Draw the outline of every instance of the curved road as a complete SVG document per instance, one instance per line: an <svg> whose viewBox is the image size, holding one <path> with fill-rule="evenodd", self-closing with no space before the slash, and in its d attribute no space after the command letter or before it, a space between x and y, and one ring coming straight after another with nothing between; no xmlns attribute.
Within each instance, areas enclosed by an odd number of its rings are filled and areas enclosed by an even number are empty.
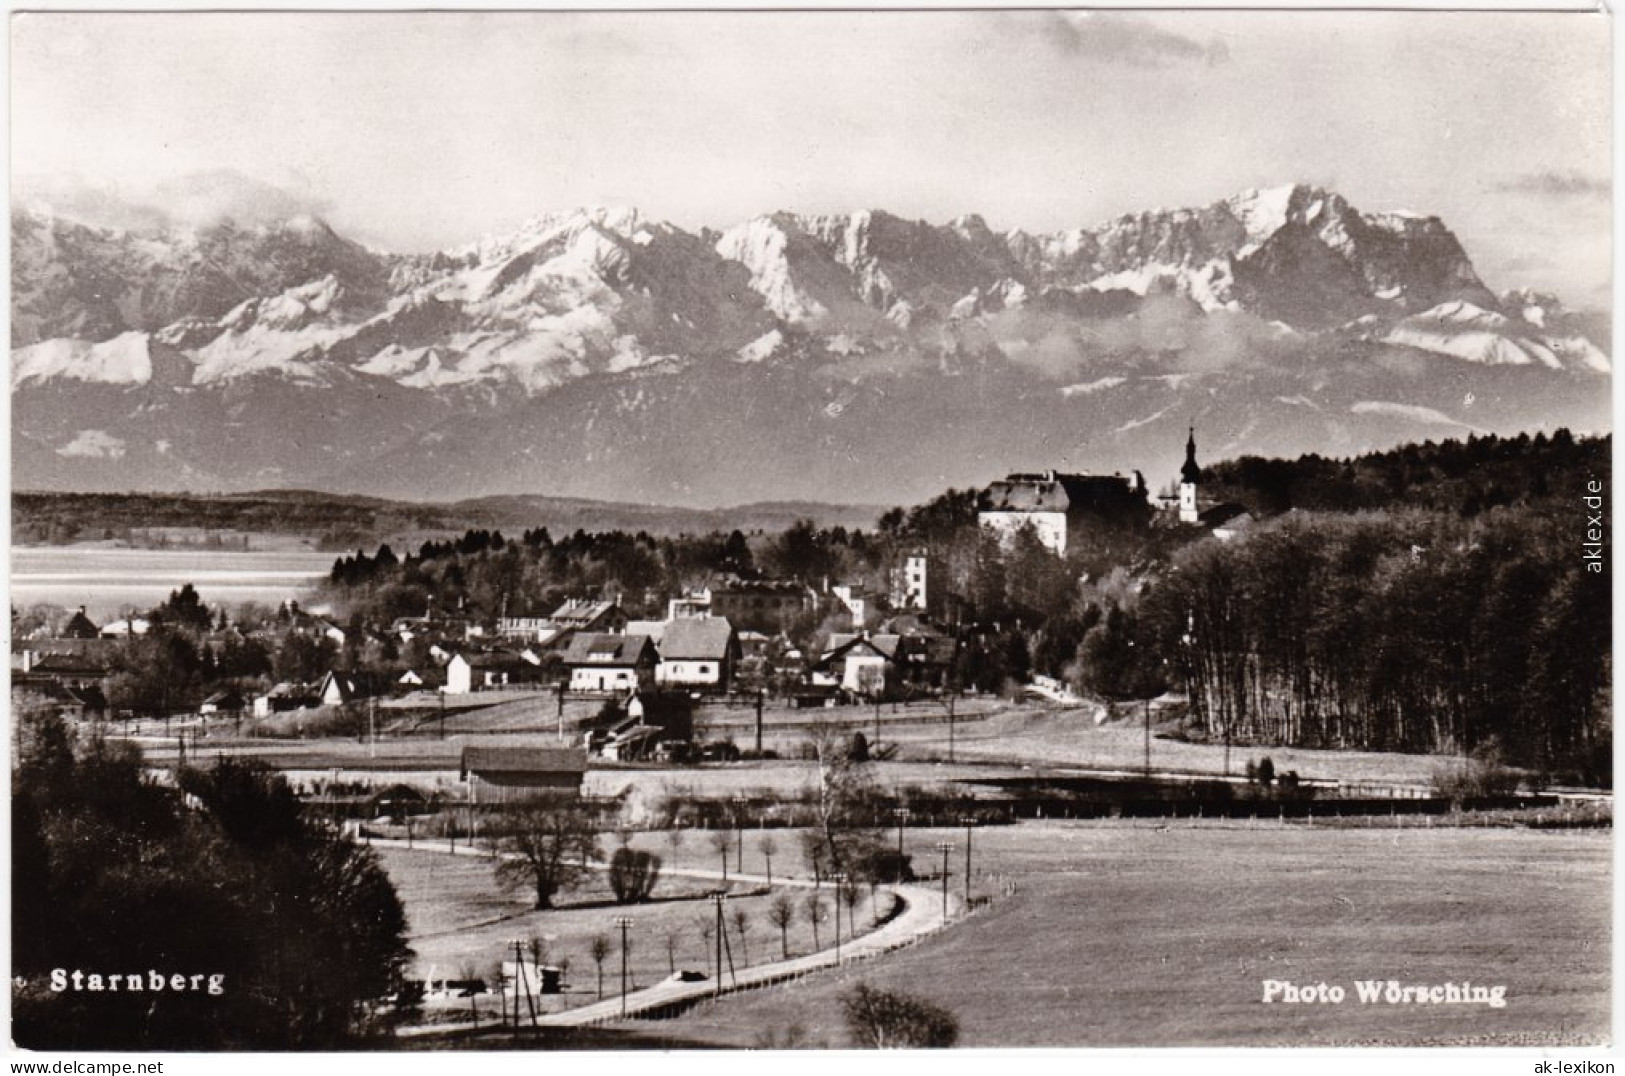
<svg viewBox="0 0 1625 1076"><path fill-rule="evenodd" d="M963 898L949 891L947 918L943 916L941 888L915 883L883 886L899 900L902 910L881 926L857 938L833 947L788 960L750 966L724 976L722 981L676 982L668 980L629 993L624 1000L624 1016L631 1019L672 1007L684 1007L704 999L793 980L824 969L870 959L913 944L961 917L966 910ZM623 1018L623 1000L620 996L537 1018L538 1025L572 1027L600 1025ZM492 1028L492 1024L459 1023L410 1026L396 1030L399 1038L415 1038ZM411 850L486 857L490 852L461 845L453 853L450 848L420 840L411 844ZM679 869L667 874L722 881L722 872L702 869ZM773 884L813 889L814 881L777 875ZM759 875L730 873L727 880L766 885L769 879ZM407 842L374 838L373 845L406 849Z"/></svg>

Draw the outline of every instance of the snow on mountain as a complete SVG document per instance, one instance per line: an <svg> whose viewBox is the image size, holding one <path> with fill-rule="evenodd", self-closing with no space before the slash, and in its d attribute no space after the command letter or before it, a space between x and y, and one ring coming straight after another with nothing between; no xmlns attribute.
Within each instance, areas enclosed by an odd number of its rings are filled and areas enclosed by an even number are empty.
<svg viewBox="0 0 1625 1076"><path fill-rule="evenodd" d="M58 338L16 350L12 355L12 389L30 382L63 378L91 383L123 385L144 384L151 380L153 371L148 334L132 331L100 343Z"/></svg>
<svg viewBox="0 0 1625 1076"><path fill-rule="evenodd" d="M1090 395L1126 384L1127 378L1119 376L1107 376L1092 381L1074 384L1062 387L1059 391L1063 397Z"/></svg>
<svg viewBox="0 0 1625 1076"><path fill-rule="evenodd" d="M1409 422L1431 425L1447 426L1474 432L1485 432L1477 427L1455 419L1433 407L1384 401L1359 401L1349 407L1350 413L1361 415L1376 415L1403 419Z"/></svg>
<svg viewBox="0 0 1625 1076"><path fill-rule="evenodd" d="M1543 334L1541 324L1511 318L1464 301L1452 301L1396 323L1381 336L1383 342L1490 365L1518 365L1539 364L1557 371L1580 366L1606 374L1611 366L1600 350L1582 337L1562 337Z"/></svg>
<svg viewBox="0 0 1625 1076"><path fill-rule="evenodd" d="M1334 191L1295 185L1239 194L1203 207L1148 211L1046 235L995 231L973 214L939 225L872 210L845 215L775 214L696 234L625 209L592 208L538 216L507 233L431 255L383 256L347 241L308 211L254 223L109 229L25 212L13 212L13 454L21 481L60 488L170 488L184 482L345 485L437 482L505 489L566 465L587 490L604 481L667 498L706 490L821 491L806 459L868 495L909 467L941 478L941 460L1012 455L1076 454L1079 467L1119 460L1199 416L1247 451L1354 450L1434 430L1465 406L1484 429L1518 429L1536 415L1584 426L1603 414L1606 325L1535 292L1490 296L1451 233L1433 216L1360 212ZM742 472L687 443L708 422L759 469Z"/></svg>

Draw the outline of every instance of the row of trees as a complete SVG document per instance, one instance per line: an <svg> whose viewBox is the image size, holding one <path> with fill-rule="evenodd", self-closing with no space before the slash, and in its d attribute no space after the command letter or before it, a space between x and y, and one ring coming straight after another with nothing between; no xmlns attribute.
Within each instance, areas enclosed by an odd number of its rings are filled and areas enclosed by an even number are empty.
<svg viewBox="0 0 1625 1076"><path fill-rule="evenodd" d="M385 622L399 616L420 615L431 606L443 612L458 611L476 618L545 615L566 598L587 593L618 594L634 613L657 613L664 597L723 575L796 579L815 585L826 579L878 578L893 561L895 544L870 534L838 527L825 529L803 519L777 535L748 538L741 532L655 537L643 532L579 532L556 539L544 528L526 531L519 540L506 539L497 531L472 530L457 539L426 542L403 558L386 544L372 554L362 551L337 559L327 581L329 596L368 622Z"/></svg>

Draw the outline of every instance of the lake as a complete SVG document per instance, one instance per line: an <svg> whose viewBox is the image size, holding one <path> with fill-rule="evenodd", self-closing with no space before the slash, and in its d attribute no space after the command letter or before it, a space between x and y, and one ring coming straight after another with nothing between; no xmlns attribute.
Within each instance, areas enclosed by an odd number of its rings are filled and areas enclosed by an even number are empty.
<svg viewBox="0 0 1625 1076"><path fill-rule="evenodd" d="M116 618L126 609L146 610L186 583L193 584L205 604L233 606L247 601L273 605L302 596L328 573L338 554L305 548L262 550L168 549L156 550L77 545L50 547L18 547L11 549L10 602L20 608L43 602L70 608L84 605L90 618L99 623Z"/></svg>

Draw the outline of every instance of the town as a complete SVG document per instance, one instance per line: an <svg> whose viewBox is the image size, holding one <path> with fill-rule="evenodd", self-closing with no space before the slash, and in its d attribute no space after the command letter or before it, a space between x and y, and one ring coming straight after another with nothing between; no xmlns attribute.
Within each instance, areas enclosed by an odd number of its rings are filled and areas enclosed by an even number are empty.
<svg viewBox="0 0 1625 1076"><path fill-rule="evenodd" d="M1204 820L1270 827L1271 839L1533 819L1566 831L1607 826L1605 743L1591 700L1555 683L1536 737L1487 723L1524 684L1456 716L1438 703L1448 663L1416 682L1412 704L1382 680L1379 711L1345 678L1337 706L1313 694L1234 604L1240 598L1277 617L1302 586L1336 595L1375 547L1389 548L1376 593L1407 602L1425 567L1465 581L1487 565L1420 562L1481 507L1481 494L1441 476L1466 473L1526 508L1493 524L1509 543L1561 494L1541 476L1553 462L1596 457L1600 443L1557 436L1413 446L1341 465L1201 464L1191 428L1175 483L1153 495L1143 477L1027 471L882 517L873 533L796 525L779 534L680 536L476 532L338 557L322 586L269 607L211 608L189 584L156 606L97 625L84 610L13 609L13 701L27 758L60 738L128 746L141 777L209 803L243 766L283 784L308 818L370 849L401 895L405 948L363 1008L399 1042L575 1042L603 1027L651 1044L816 1044L765 988L806 980L827 997L842 974L1018 899L1053 842L1088 820L1108 833L1188 819L1204 860L1226 842ZM1407 523L1327 512L1379 487L1377 474L1408 476L1385 496L1420 501L1448 491L1456 506ZM894 996L917 1044L952 1041L959 1009L934 994ZM1366 630L1441 631L1497 613L1492 597L1433 626L1374 617ZM1329 696L1342 650L1314 645L1294 657ZM716 1022L733 996L771 1015L746 1039ZM1562 655L1584 677L1584 648ZM1226 594L1238 570L1259 581Z"/></svg>

